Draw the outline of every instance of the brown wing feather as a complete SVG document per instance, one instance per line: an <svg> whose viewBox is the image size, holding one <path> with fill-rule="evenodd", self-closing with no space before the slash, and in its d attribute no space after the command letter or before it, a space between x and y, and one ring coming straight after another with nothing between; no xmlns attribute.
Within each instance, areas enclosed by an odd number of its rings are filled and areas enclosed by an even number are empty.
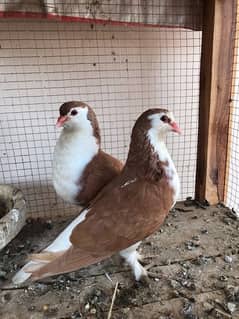
<svg viewBox="0 0 239 319"><path fill-rule="evenodd" d="M78 248L72 247L66 251L63 255L59 257L47 264L43 266L38 270L33 271L31 277L31 279L36 280L44 278L50 276L54 275L61 274L77 270L81 268L100 261L108 257L109 256L95 256L85 252Z"/></svg>
<svg viewBox="0 0 239 319"><path fill-rule="evenodd" d="M85 220L74 228L70 239L72 243L72 247L63 254L32 273L32 279L38 279L58 274L77 270L81 268L100 261L110 256L116 252L126 248L153 233L163 222L172 204L172 192L169 187L167 181L164 177L156 183L149 182L144 180L138 180L133 182L123 174L112 182L104 196L99 195L97 200L91 206Z"/></svg>
<svg viewBox="0 0 239 319"><path fill-rule="evenodd" d="M47 262L54 260L58 257L63 255L64 253L64 251L57 252L53 252L43 251L42 253L32 254L28 256L28 260L30 261L34 261Z"/></svg>
<svg viewBox="0 0 239 319"><path fill-rule="evenodd" d="M79 182L82 185L84 185L83 189L81 189L80 193L77 195L76 200L78 202L82 205L88 204L92 200L93 200L98 193L106 185L110 182L117 176L118 176L122 169L123 165L120 161L108 154L100 150L98 153L86 167L82 176Z"/></svg>
<svg viewBox="0 0 239 319"><path fill-rule="evenodd" d="M80 248L85 251L105 255L109 255L128 247L136 242L141 240L157 230L164 220L172 204L172 192L169 186L166 178L162 178L156 183L154 183L139 179L133 183L129 176L126 179L123 174L106 186L103 197L102 191L93 203L84 221L75 227L73 231L70 239L73 245Z"/></svg>

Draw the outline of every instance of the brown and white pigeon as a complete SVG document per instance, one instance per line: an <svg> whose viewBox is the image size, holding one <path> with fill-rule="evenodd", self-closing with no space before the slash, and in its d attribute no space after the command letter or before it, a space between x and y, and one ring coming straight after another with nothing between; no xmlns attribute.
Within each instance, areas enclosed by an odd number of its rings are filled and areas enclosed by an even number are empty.
<svg viewBox="0 0 239 319"><path fill-rule="evenodd" d="M98 122L95 114L92 108L88 105L82 102L74 101L63 103L59 109L60 115L57 122L57 126L63 128L55 147L53 159L53 183L56 193L64 200L70 203L86 206L106 184L119 174L123 166L121 162L115 158L101 150L100 141L100 131Z"/></svg>
<svg viewBox="0 0 239 319"><path fill-rule="evenodd" d="M148 274L138 260L137 247L142 240L159 229L170 209L174 204L179 193L180 185L178 176L174 165L165 145L166 134L171 131L180 133L179 128L175 122L172 114L163 109L150 109L143 113L136 122L132 131L130 147L127 160L122 172L99 193L88 208L83 211L75 220L73 225L68 226L57 238L53 243L39 254L32 255L32 260L19 271L12 280L16 285L30 278L35 280L54 275L69 272L100 261L117 252L128 262L132 269L136 280Z"/></svg>

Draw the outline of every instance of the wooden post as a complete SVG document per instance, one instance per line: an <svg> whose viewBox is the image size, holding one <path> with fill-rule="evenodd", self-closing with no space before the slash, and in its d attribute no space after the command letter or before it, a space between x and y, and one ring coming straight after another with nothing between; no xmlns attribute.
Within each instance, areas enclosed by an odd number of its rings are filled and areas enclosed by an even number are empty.
<svg viewBox="0 0 239 319"><path fill-rule="evenodd" d="M230 95L231 89L234 40L236 13L236 0L208 0L204 2L204 14L202 44L200 83L199 122L196 186L195 193L196 199L201 201L207 199L211 205L223 200L224 194L226 171L227 147L228 138Z"/></svg>

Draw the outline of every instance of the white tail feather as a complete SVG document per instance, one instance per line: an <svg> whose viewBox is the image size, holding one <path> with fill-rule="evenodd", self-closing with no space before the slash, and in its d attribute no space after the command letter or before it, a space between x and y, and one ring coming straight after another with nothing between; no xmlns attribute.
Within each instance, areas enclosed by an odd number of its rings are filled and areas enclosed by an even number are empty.
<svg viewBox="0 0 239 319"><path fill-rule="evenodd" d="M27 269L30 269L28 268L38 264L36 262L30 261L19 271L18 271L12 279L12 283L16 285L22 284L24 282L31 277L31 273L27 272ZM39 270L39 267L38 268Z"/></svg>
<svg viewBox="0 0 239 319"><path fill-rule="evenodd" d="M84 221L87 213L90 210L86 209L80 213L80 215L75 218L67 227L63 232L59 234L57 238L45 249L41 252L46 254L49 252L56 253L56 257L60 256L59 255L59 252L62 252L68 249L71 245L70 238L72 231L75 227L77 225ZM39 269L47 263L51 261L52 261L52 256L48 259L50 260L45 259L41 259L41 254L39 254L39 260L36 253L33 256L33 262L32 260L25 265L20 271L18 271L12 279L13 284L17 285L22 283L24 282L31 277L31 272L32 272Z"/></svg>

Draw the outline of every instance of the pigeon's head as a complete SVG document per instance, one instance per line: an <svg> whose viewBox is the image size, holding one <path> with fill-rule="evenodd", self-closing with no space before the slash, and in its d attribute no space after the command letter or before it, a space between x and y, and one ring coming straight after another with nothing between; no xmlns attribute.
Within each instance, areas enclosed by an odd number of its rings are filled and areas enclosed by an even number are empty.
<svg viewBox="0 0 239 319"><path fill-rule="evenodd" d="M130 147L128 156L127 161L125 165L141 165L141 168L144 167L148 170L148 167L155 167L155 163L157 163L159 158L163 162L167 162L168 158L168 153L164 142L165 142L166 135L170 132L174 132L180 134L180 129L175 121L172 113L165 109L153 108L155 109L149 109L140 115L136 121L132 131ZM157 152L157 156L155 155Z"/></svg>
<svg viewBox="0 0 239 319"><path fill-rule="evenodd" d="M100 138L100 134L98 122L95 113L91 107L85 103L78 101L70 101L62 104L59 110L60 115L56 123L57 127L64 127L64 129L74 131L81 131L87 134L92 134L98 139Z"/></svg>
<svg viewBox="0 0 239 319"><path fill-rule="evenodd" d="M152 132L153 131L160 136L163 136L170 132L174 132L179 134L182 132L181 131L174 118L173 113L165 109L152 109L145 112L149 112L148 116L147 114L147 118L150 122L150 127Z"/></svg>
<svg viewBox="0 0 239 319"><path fill-rule="evenodd" d="M155 109L150 109L141 114L139 118L137 120L133 129L132 136L137 136L136 137L140 135L149 136L149 135L153 138L164 138L168 132L175 132L179 134L181 133L180 129L176 122L175 122L173 114L167 110L166 109L154 108Z"/></svg>

